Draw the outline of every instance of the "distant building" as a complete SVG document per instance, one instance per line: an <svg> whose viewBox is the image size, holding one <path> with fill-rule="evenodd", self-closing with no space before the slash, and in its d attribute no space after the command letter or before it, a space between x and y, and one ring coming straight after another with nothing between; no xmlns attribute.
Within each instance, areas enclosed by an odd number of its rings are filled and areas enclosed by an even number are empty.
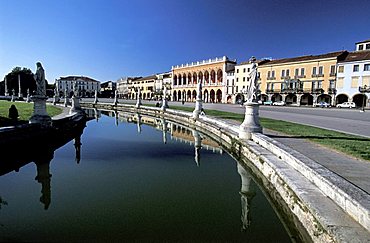
<svg viewBox="0 0 370 243"><path fill-rule="evenodd" d="M171 96L173 101L183 101L194 102L196 98L196 88L198 82L202 82L203 87L202 92L202 98L204 102L219 103L226 103L226 88L227 72L233 69L236 63L236 60L230 60L225 56L219 58L209 59L201 61L183 64L172 67L172 87Z"/></svg>
<svg viewBox="0 0 370 243"><path fill-rule="evenodd" d="M133 80L131 83L132 84L131 87L130 93L131 99L136 99L136 93L139 87L141 90L141 98L144 99L152 99L156 96L154 95L155 89L155 82L157 78L157 76L155 75L151 75L149 76Z"/></svg>
<svg viewBox="0 0 370 243"><path fill-rule="evenodd" d="M155 85L155 89L154 94L156 99L160 99L162 97L163 93L164 86L166 86L167 90L167 95L169 95L172 87L172 73L170 72L166 72L164 73L160 73L156 75Z"/></svg>
<svg viewBox="0 0 370 243"><path fill-rule="evenodd" d="M336 78L336 68L339 61L344 60L348 53L346 50L318 55L312 55L289 58L280 59L269 61L258 66L260 82L261 100L278 101L284 101L288 104L298 105L312 105L324 101L330 104L334 105L336 92L335 88Z"/></svg>
<svg viewBox="0 0 370 243"><path fill-rule="evenodd" d="M132 81L142 78L140 77L121 77L121 78L117 80L117 89L119 98L127 99L131 99L132 83Z"/></svg>
<svg viewBox="0 0 370 243"><path fill-rule="evenodd" d="M356 51L370 50L370 39L367 40L359 42L356 43Z"/></svg>
<svg viewBox="0 0 370 243"><path fill-rule="evenodd" d="M363 50L349 53L346 58L338 63L337 81L336 86L337 91L336 102L339 103L347 102L348 101L356 103L356 106L361 107L364 105L368 107L370 106L369 99L369 94L359 93L359 87L364 87L365 85L370 88L370 50ZM357 48L358 50L358 43Z"/></svg>
<svg viewBox="0 0 370 243"><path fill-rule="evenodd" d="M108 82L101 83L100 86L100 92L102 97L105 97L110 98L114 97L115 92L116 88L116 82L110 81L106 81Z"/></svg>
<svg viewBox="0 0 370 243"><path fill-rule="evenodd" d="M68 76L64 77L60 77L60 78L55 80L55 84L58 89L60 97L64 97L65 92L66 90L68 95L70 98L73 94L73 83L76 83L78 92L80 97L93 97L95 94L96 89L100 94L100 82L91 78L82 76Z"/></svg>

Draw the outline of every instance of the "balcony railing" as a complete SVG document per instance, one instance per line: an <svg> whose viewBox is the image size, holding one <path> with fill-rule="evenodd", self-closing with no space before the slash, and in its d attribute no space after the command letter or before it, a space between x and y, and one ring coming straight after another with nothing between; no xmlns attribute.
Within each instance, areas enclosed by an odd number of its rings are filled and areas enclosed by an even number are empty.
<svg viewBox="0 0 370 243"><path fill-rule="evenodd" d="M311 77L324 77L324 74L312 74Z"/></svg>
<svg viewBox="0 0 370 243"><path fill-rule="evenodd" d="M267 77L267 80L276 80L276 77Z"/></svg>
<svg viewBox="0 0 370 243"><path fill-rule="evenodd" d="M335 77L336 75L336 73L330 73L329 76L331 77Z"/></svg>
<svg viewBox="0 0 370 243"><path fill-rule="evenodd" d="M328 94L336 94L337 90L334 88L328 88Z"/></svg>

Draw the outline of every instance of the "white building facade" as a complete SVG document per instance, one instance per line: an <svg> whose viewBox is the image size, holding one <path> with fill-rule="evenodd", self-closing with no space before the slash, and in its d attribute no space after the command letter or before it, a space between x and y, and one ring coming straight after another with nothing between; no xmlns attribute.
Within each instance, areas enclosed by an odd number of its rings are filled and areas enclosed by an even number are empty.
<svg viewBox="0 0 370 243"><path fill-rule="evenodd" d="M370 107L369 98L370 93L362 93L359 91L359 87L363 88L365 86L370 88L370 50L366 50L364 51L360 51L350 52L346 58L342 61L338 63L337 77L336 88L336 103L338 104L349 101L350 102L355 102L357 107L362 107L365 103L365 106ZM357 46L358 49L358 43Z"/></svg>
<svg viewBox="0 0 370 243"><path fill-rule="evenodd" d="M78 94L81 97L94 97L96 91L100 92L100 82L91 78L82 76L69 76L65 77L59 77L61 78L55 80L55 87L57 88L60 97L65 97L65 91L70 98L73 94L73 88L74 82L77 86Z"/></svg>

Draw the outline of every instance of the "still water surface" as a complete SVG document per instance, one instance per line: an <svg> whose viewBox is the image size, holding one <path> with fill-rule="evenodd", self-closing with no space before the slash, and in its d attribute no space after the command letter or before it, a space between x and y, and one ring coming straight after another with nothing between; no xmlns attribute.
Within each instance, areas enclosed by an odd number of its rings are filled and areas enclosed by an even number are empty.
<svg viewBox="0 0 370 243"><path fill-rule="evenodd" d="M28 163L17 172L13 171L0 177L0 196L3 201L0 211L0 241L80 241L84 240L107 241L115 240L124 241L136 240L141 241L170 241L203 242L207 241L228 242L290 242L289 236L272 208L249 174L232 158L204 135L200 134L202 141L202 148L194 144L198 134L170 123L165 124L166 132L144 124L139 127L135 123L119 122L117 127L114 118L102 116L97 123L94 119L88 122L81 138L80 159L76 160L75 141L71 141L55 151L49 167L37 168L36 163ZM34 180L38 173L53 175L48 179ZM195 157L197 148L199 153Z"/></svg>

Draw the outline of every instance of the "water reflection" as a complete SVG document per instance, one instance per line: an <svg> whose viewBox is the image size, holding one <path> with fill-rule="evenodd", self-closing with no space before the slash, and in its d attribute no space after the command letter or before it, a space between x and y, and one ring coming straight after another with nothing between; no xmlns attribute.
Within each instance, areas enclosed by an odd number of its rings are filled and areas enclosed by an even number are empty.
<svg viewBox="0 0 370 243"><path fill-rule="evenodd" d="M243 167L243 166L238 163L237 164L237 169L239 174L241 178L241 191L240 189L241 201L242 213L241 217L242 225L242 230L244 231L249 227L251 223L250 210L251 206L251 202L256 193L251 187L252 178L250 173L246 171Z"/></svg>
<svg viewBox="0 0 370 243"><path fill-rule="evenodd" d="M13 171L19 172L21 168L32 162L36 165L36 173L35 180L41 184L41 192L40 201L43 205L45 210L47 210L51 203L51 181L50 164L54 157L54 152L59 148L63 146L70 141L74 139L75 151L75 159L78 164L81 158L81 136L86 125L86 121L84 120L74 123L66 123L64 127L59 125L53 129L50 129L43 133L44 129L38 131L37 128L33 128L32 132L23 131L24 133L22 139L10 139L10 142L0 148L0 154L7 154L9 149L20 148L20 151L10 156L4 156L6 159L0 162L0 176L7 174Z"/></svg>

